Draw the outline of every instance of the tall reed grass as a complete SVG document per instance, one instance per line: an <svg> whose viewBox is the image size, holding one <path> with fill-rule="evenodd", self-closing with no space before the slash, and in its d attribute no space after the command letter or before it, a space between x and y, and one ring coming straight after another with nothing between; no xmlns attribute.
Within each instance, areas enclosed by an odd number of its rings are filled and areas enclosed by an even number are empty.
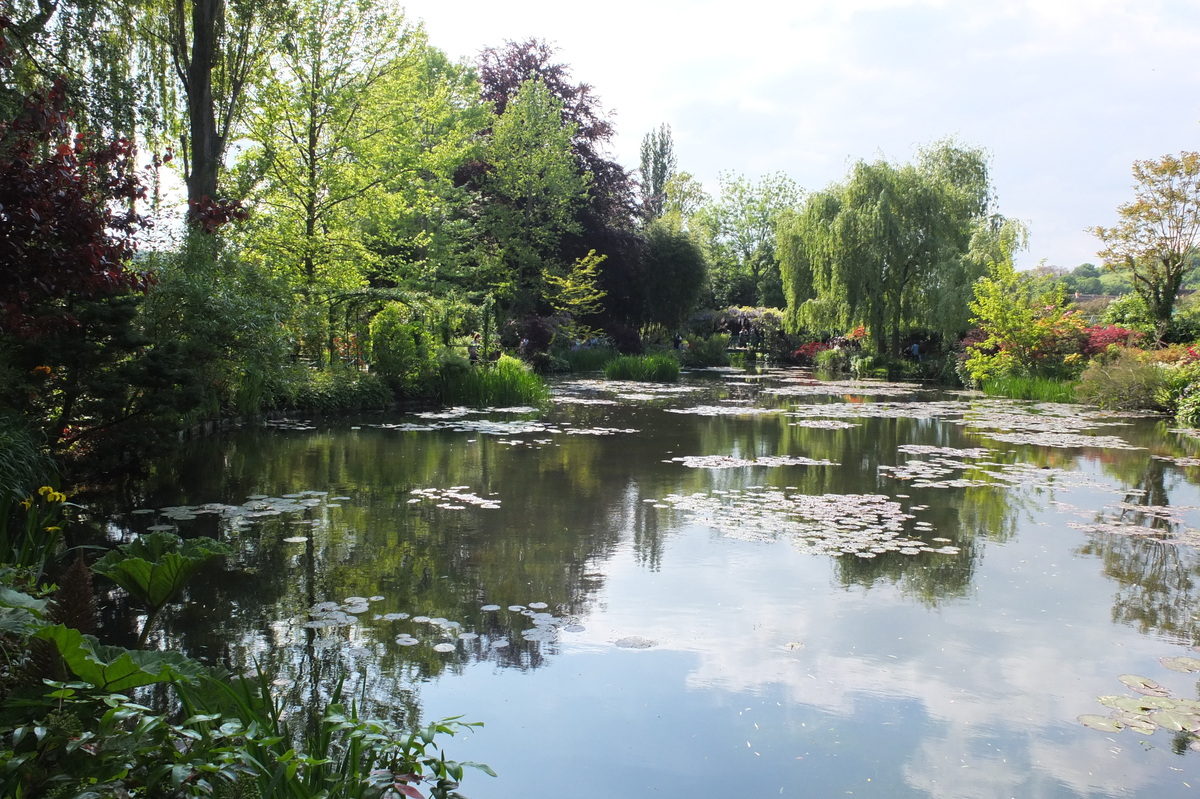
<svg viewBox="0 0 1200 799"><path fill-rule="evenodd" d="M984 381L981 388L986 395L1049 402L1071 403L1075 401L1075 383L1063 381L1051 378L1011 376Z"/></svg>
<svg viewBox="0 0 1200 799"><path fill-rule="evenodd" d="M630 380L656 382L677 382L680 371L679 362L670 355L660 353L640 356L620 356L608 362L604 368L605 377L614 380Z"/></svg>
<svg viewBox="0 0 1200 799"><path fill-rule="evenodd" d="M471 407L487 407L538 404L548 399L549 391L544 381L520 360L509 356L503 356L494 364L462 368L460 364L444 363L439 376L441 400L448 405L463 405Z"/></svg>

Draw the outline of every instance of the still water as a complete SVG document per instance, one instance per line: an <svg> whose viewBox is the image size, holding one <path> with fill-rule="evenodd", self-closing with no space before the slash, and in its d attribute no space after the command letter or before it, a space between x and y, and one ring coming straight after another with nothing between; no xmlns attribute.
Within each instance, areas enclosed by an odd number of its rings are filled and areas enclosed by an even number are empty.
<svg viewBox="0 0 1200 799"><path fill-rule="evenodd" d="M570 379L559 383L551 407L349 419L246 430L191 443L112 519L114 539L159 526L218 536L234 544L238 554L197 581L170 617L160 644L239 669L255 658L279 672L279 689L299 703L327 693L343 673L376 713L426 721L458 714L485 727L443 743L450 758L487 762L500 776L468 772L462 791L473 799L740 796L978 797L1195 796L1200 790L1200 752L1188 751L1189 734L1146 724L1166 707L1186 717L1200 677L1174 658L1196 656L1200 526L1200 443L1157 419L1107 416L1090 409L994 400L882 383L819 383L801 371L691 373L676 387ZM1139 728L1089 729L1079 717L1121 715ZM1170 697L1153 707L1132 686Z"/></svg>

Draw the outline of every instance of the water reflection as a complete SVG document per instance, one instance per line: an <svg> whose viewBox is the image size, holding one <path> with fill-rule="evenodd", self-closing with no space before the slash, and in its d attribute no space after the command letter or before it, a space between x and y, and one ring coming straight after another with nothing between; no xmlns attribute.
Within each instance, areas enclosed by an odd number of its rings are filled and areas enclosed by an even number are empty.
<svg viewBox="0 0 1200 799"><path fill-rule="evenodd" d="M1133 660L1155 662L1166 642L1193 643L1196 559L1193 548L1093 529L1101 521L1179 538L1192 529L1196 468L1165 459L1190 456L1189 445L1148 420L1099 418L1068 407L1043 407L858 382L829 386L793 373L771 373L751 381L710 374L674 388L571 380L551 410L337 421L307 429L249 430L192 444L112 517L114 538L163 524L228 539L238 549L227 570L208 573L170 618L161 644L239 669L257 660L281 676L296 702L327 693L342 674L395 717L466 714L489 724L460 754L498 767L502 780L471 786L476 797L552 794L568 783L578 797L608 795L618 763L635 795L730 791L792 795L968 796L1181 793L1168 743L1142 752L1132 739L1115 744L1074 722ZM1192 760L1178 759L1188 779L1199 780ZM636 638L653 644L644 650L616 645Z"/></svg>

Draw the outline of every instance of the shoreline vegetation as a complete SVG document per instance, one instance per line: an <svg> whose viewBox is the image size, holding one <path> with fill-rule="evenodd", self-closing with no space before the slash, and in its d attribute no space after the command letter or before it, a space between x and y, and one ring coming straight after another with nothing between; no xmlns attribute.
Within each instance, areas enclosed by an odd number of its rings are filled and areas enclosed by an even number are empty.
<svg viewBox="0 0 1200 799"><path fill-rule="evenodd" d="M104 15L85 3L82 18L24 5L20 20L0 15L0 533L0 784L8 795L139 791L157 795L196 795L252 783L263 796L453 795L462 772L433 742L472 726L454 719L408 731L360 717L341 697L311 709L316 738L288 739L266 675L236 681L186 656L109 646L97 621L94 571L147 607L141 642L149 648L154 615L223 544L153 539L115 548L71 492L142 469L185 435L296 409L321 414L390 407L537 405L549 397L543 375L569 372L668 383L690 368L791 364L835 376L923 381L1013 396L1168 414L1181 425L1200 425L1200 307L1196 299L1200 209L1200 155L1188 152L1133 164L1138 201L1116 209L1117 225L1095 228L1102 265L1017 272L1011 255L1026 246L1029 231L997 209L986 150L948 138L918 148L909 163L858 160L843 180L808 193L782 172L752 179L728 173L709 189L680 167L667 123L646 134L637 167L610 160L614 124L595 94L543 40L509 41L483 51L475 63L455 63L392 4L335 0L230 4L195 0L162 7L119 1ZM1139 213L1147 204L1194 235L1170 242L1156 240Z"/></svg>

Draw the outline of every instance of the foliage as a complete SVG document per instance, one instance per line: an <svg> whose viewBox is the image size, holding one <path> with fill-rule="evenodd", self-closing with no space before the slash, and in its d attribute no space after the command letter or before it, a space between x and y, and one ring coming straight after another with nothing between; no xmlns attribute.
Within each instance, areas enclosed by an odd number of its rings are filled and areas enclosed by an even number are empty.
<svg viewBox="0 0 1200 799"><path fill-rule="evenodd" d="M556 351L556 355L566 361L572 373L590 372L602 370L607 362L618 356L618 352L613 347L606 344L575 346L560 351Z"/></svg>
<svg viewBox="0 0 1200 799"><path fill-rule="evenodd" d="M116 583L147 608L149 612L139 637L139 646L144 645L162 608L183 589L186 582L202 567L211 560L231 553L230 547L222 542L205 537L184 540L170 531L157 531L143 536L108 553L93 565L93 570Z"/></svg>
<svg viewBox="0 0 1200 799"><path fill-rule="evenodd" d="M1158 365L1141 357L1135 350L1123 348L1109 358L1093 360L1082 373L1075 395L1078 401L1110 410L1146 410L1161 411L1166 409L1167 397L1167 378L1164 369Z"/></svg>
<svg viewBox="0 0 1200 799"><path fill-rule="evenodd" d="M1033 377L1068 378L1075 376L1083 365L1082 349L1086 342L1086 325L1081 316L1066 307L1062 285L1038 279L1016 272L1008 258L991 263L988 276L977 281L971 307L984 338L965 347L965 369L971 382L978 384L1004 377L1028 376Z"/></svg>
<svg viewBox="0 0 1200 799"><path fill-rule="evenodd" d="M680 367L679 361L670 355L660 353L644 355L625 355L617 357L606 364L604 370L605 377L610 380L626 380L656 382L675 382L679 379Z"/></svg>
<svg viewBox="0 0 1200 799"><path fill-rule="evenodd" d="M800 201L800 188L782 172L763 176L756 185L743 177L725 173L719 176L720 196L698 210L691 223L703 243L709 265L713 308L732 305L783 307L785 297L781 281L779 260L776 255L776 230L783 214Z"/></svg>
<svg viewBox="0 0 1200 799"><path fill-rule="evenodd" d="M648 220L658 219L664 215L666 199L666 186L676 172L677 160L674 151L672 132L669 124L663 123L657 130L653 130L644 137L641 146L640 157L641 204L643 213Z"/></svg>
<svg viewBox="0 0 1200 799"><path fill-rule="evenodd" d="M443 360L438 382L440 399L444 404L474 407L496 407L539 404L548 398L549 393L544 381L519 359L504 354L493 364L462 367L465 359Z"/></svg>
<svg viewBox="0 0 1200 799"><path fill-rule="evenodd" d="M981 388L986 395L1045 402L1057 402L1068 403L1075 402L1078 397L1078 390L1074 383L1054 378L1043 377L1007 375L983 381Z"/></svg>
<svg viewBox="0 0 1200 799"><path fill-rule="evenodd" d="M956 338L965 328L963 313L973 281L982 271L968 255L976 232L999 229L1000 219L990 216L991 192L985 152L943 142L921 151L917 164L898 166L882 161L856 163L847 181L810 196L800 211L786 216L780 223L778 245L790 329L829 329L864 324L874 352L898 354L901 331L909 323Z"/></svg>
<svg viewBox="0 0 1200 799"><path fill-rule="evenodd" d="M412 318L410 309L402 303L390 302L371 320L369 355L373 371L398 395L409 396L418 393L435 369L432 347L426 327Z"/></svg>
<svg viewBox="0 0 1200 799"><path fill-rule="evenodd" d="M10 415L0 415L0 528L11 523L10 515L21 500L33 492L35 487L48 481L55 471L55 465L39 444L32 430L24 421Z"/></svg>
<svg viewBox="0 0 1200 799"><path fill-rule="evenodd" d="M1136 160L1133 165L1135 199L1118 207L1119 222L1109 228L1098 226L1091 230L1105 245L1099 254L1110 268L1121 265L1129 270L1135 292L1143 299L1155 326L1155 339L1161 340L1166 331L1180 288L1196 263L1191 254L1200 242L1200 152L1182 152L1178 156L1169 154L1157 160Z"/></svg>
<svg viewBox="0 0 1200 799"><path fill-rule="evenodd" d="M687 339L679 354L682 365L691 368L698 368L730 365L730 355L728 351L730 335L717 333L707 336L694 336Z"/></svg>

